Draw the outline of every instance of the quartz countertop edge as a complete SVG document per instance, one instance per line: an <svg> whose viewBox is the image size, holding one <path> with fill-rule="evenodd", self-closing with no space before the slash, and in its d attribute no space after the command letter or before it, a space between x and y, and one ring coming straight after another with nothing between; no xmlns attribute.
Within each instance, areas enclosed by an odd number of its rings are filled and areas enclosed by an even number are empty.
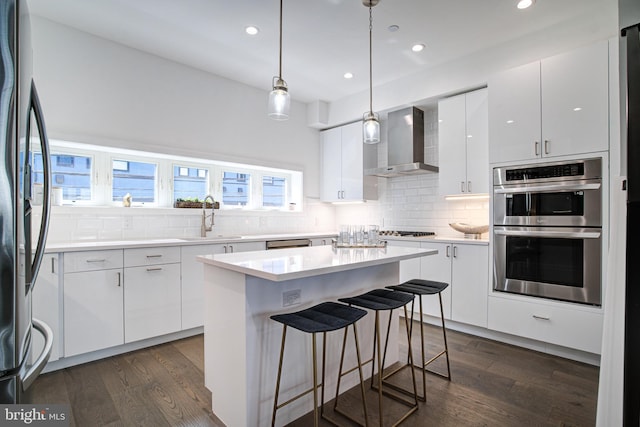
<svg viewBox="0 0 640 427"><path fill-rule="evenodd" d="M150 238L107 240L76 241L74 242L55 242L51 243L47 242L45 252L51 253L58 252L67 252L91 250L125 249L164 246L187 246L202 245L223 244L272 240L315 238L332 238L337 237L337 233L328 232L314 233L303 233L251 235L241 236L235 235L226 237L224 236L219 236L207 238L189 237L161 238L154 239Z"/></svg>
<svg viewBox="0 0 640 427"><path fill-rule="evenodd" d="M341 248L335 249L330 246L294 248L266 251L244 252L225 254L206 255L198 256L197 260L202 263L277 282L314 276L356 269L437 254L437 249L428 249L391 246L384 248Z"/></svg>

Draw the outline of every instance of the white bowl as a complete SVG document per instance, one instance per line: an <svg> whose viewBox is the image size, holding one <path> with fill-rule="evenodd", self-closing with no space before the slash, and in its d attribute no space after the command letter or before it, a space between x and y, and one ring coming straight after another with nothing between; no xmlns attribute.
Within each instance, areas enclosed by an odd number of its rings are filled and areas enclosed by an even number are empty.
<svg viewBox="0 0 640 427"><path fill-rule="evenodd" d="M450 227L457 231L467 234L479 234L486 233L489 229L489 225L475 225L463 223L449 223Z"/></svg>

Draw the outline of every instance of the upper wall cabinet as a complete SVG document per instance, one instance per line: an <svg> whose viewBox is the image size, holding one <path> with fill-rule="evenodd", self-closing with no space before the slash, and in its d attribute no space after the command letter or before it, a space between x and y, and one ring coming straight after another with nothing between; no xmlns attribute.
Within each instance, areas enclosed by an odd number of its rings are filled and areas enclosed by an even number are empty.
<svg viewBox="0 0 640 427"><path fill-rule="evenodd" d="M488 128L487 89L481 89L476 91L440 100L438 104L438 116L439 162L439 184L440 194L447 195L478 193L489 193Z"/></svg>
<svg viewBox="0 0 640 427"><path fill-rule="evenodd" d="M377 190L374 177L364 177L365 160L370 164L376 156L375 146L365 145L362 140L362 128L361 121L347 125L338 127L321 132L321 200L327 202L357 201L377 199Z"/></svg>
<svg viewBox="0 0 640 427"><path fill-rule="evenodd" d="M608 43L603 41L596 44L502 72L489 79L489 110L490 162L494 163L604 151L608 150Z"/></svg>

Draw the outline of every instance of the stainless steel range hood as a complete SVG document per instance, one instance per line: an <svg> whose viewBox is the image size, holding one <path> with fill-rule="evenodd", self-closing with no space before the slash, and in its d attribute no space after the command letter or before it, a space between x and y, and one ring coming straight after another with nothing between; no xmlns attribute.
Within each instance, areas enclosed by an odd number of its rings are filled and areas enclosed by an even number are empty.
<svg viewBox="0 0 640 427"><path fill-rule="evenodd" d="M387 127L388 161L388 167L369 169L365 170L365 175L370 175L382 177L393 177L403 175L438 172L438 167L424 163L424 112L415 106L388 113Z"/></svg>

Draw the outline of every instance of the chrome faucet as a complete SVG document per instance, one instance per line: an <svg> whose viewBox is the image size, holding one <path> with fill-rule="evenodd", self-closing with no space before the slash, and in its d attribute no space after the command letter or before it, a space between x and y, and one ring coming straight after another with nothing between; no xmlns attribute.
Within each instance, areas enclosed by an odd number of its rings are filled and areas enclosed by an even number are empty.
<svg viewBox="0 0 640 427"><path fill-rule="evenodd" d="M206 237L206 232L211 231L214 224L214 205L215 203L213 197L210 195L206 195L203 201L202 212L201 233L201 237ZM210 199L212 205L211 214L209 215L206 214L206 204L208 199ZM210 222L207 227L206 221L210 216Z"/></svg>

